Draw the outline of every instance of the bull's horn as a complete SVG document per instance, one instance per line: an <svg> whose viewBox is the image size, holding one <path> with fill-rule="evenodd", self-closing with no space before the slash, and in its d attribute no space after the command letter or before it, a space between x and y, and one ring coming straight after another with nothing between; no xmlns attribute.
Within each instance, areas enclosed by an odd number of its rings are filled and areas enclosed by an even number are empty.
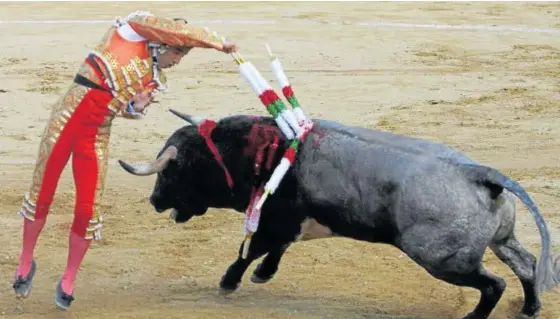
<svg viewBox="0 0 560 319"><path fill-rule="evenodd" d="M175 146L171 145L152 163L136 165L132 165L118 159L119 164L128 172L134 175L141 176L146 176L154 174L162 171L167 165L170 160L176 158L178 151Z"/></svg>
<svg viewBox="0 0 560 319"><path fill-rule="evenodd" d="M203 123L205 119L201 117L194 116L188 115L172 109L169 109L170 112L177 116L193 125L199 126L199 125Z"/></svg>

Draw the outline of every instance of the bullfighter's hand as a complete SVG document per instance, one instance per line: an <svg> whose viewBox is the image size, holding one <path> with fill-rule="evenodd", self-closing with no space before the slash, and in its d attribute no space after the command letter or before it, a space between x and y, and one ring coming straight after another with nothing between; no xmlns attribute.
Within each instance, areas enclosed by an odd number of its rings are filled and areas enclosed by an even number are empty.
<svg viewBox="0 0 560 319"><path fill-rule="evenodd" d="M146 90L139 93L132 98L132 100L134 103L134 110L137 112L143 112L144 110L150 103L153 99L152 92L151 90Z"/></svg>
<svg viewBox="0 0 560 319"><path fill-rule="evenodd" d="M237 52L238 48L236 44L232 41L228 40L225 40L222 46L223 47L222 51L229 54L229 53L236 52Z"/></svg>

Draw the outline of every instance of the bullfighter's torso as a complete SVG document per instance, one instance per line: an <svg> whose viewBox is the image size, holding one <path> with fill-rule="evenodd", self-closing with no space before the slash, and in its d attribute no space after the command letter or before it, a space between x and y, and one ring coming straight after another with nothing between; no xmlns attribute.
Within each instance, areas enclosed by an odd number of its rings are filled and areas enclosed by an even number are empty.
<svg viewBox="0 0 560 319"><path fill-rule="evenodd" d="M125 24L119 27L112 26L107 32L99 44L93 49L88 57L89 61L84 62L79 72L81 75L98 84L104 83L110 90L116 93L116 100L108 106L112 111L117 112L124 105L128 103L133 96L144 90L153 90L158 87L155 85L148 86L153 79L153 59L146 39L140 36L131 28L129 24ZM165 75L160 68L158 70L159 78L164 85L166 82ZM102 75L100 79L93 69L91 69L97 67Z"/></svg>
<svg viewBox="0 0 560 319"><path fill-rule="evenodd" d="M206 28L202 28L190 25L183 21L155 16L147 12L134 12L125 19L110 27L100 42L90 53L82 65L78 73L97 84L102 84L106 86L113 92L114 98L108 106L111 110L128 118L125 108L133 96L142 91L164 90L167 82L165 75L159 66L154 67L154 56L157 64L157 54L152 44L186 47L213 48L219 50L223 48L221 39L215 34Z"/></svg>

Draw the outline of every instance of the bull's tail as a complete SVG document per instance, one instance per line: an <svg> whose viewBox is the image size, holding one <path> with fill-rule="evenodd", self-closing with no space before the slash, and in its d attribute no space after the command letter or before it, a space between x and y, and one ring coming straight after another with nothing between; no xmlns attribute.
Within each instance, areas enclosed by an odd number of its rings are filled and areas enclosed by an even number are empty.
<svg viewBox="0 0 560 319"><path fill-rule="evenodd" d="M502 192L504 188L515 194L528 209L535 220L540 234L541 242L541 250L536 272L536 283L539 291L544 291L549 290L560 284L560 255L553 257L551 251L551 240L549 230L543 217L536 205L527 193L517 182L506 176L497 170L486 166L466 164L458 164L463 168L470 179L486 186L490 190L492 198L496 198Z"/></svg>

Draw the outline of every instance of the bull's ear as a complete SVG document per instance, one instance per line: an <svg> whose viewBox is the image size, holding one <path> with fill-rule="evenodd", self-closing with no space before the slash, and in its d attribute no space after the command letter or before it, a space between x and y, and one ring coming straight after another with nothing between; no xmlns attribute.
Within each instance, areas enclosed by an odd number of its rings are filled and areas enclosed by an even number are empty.
<svg viewBox="0 0 560 319"><path fill-rule="evenodd" d="M194 116L189 115L172 109L169 109L170 112L182 119L186 121L192 125L198 126L204 122L205 120L205 118Z"/></svg>

